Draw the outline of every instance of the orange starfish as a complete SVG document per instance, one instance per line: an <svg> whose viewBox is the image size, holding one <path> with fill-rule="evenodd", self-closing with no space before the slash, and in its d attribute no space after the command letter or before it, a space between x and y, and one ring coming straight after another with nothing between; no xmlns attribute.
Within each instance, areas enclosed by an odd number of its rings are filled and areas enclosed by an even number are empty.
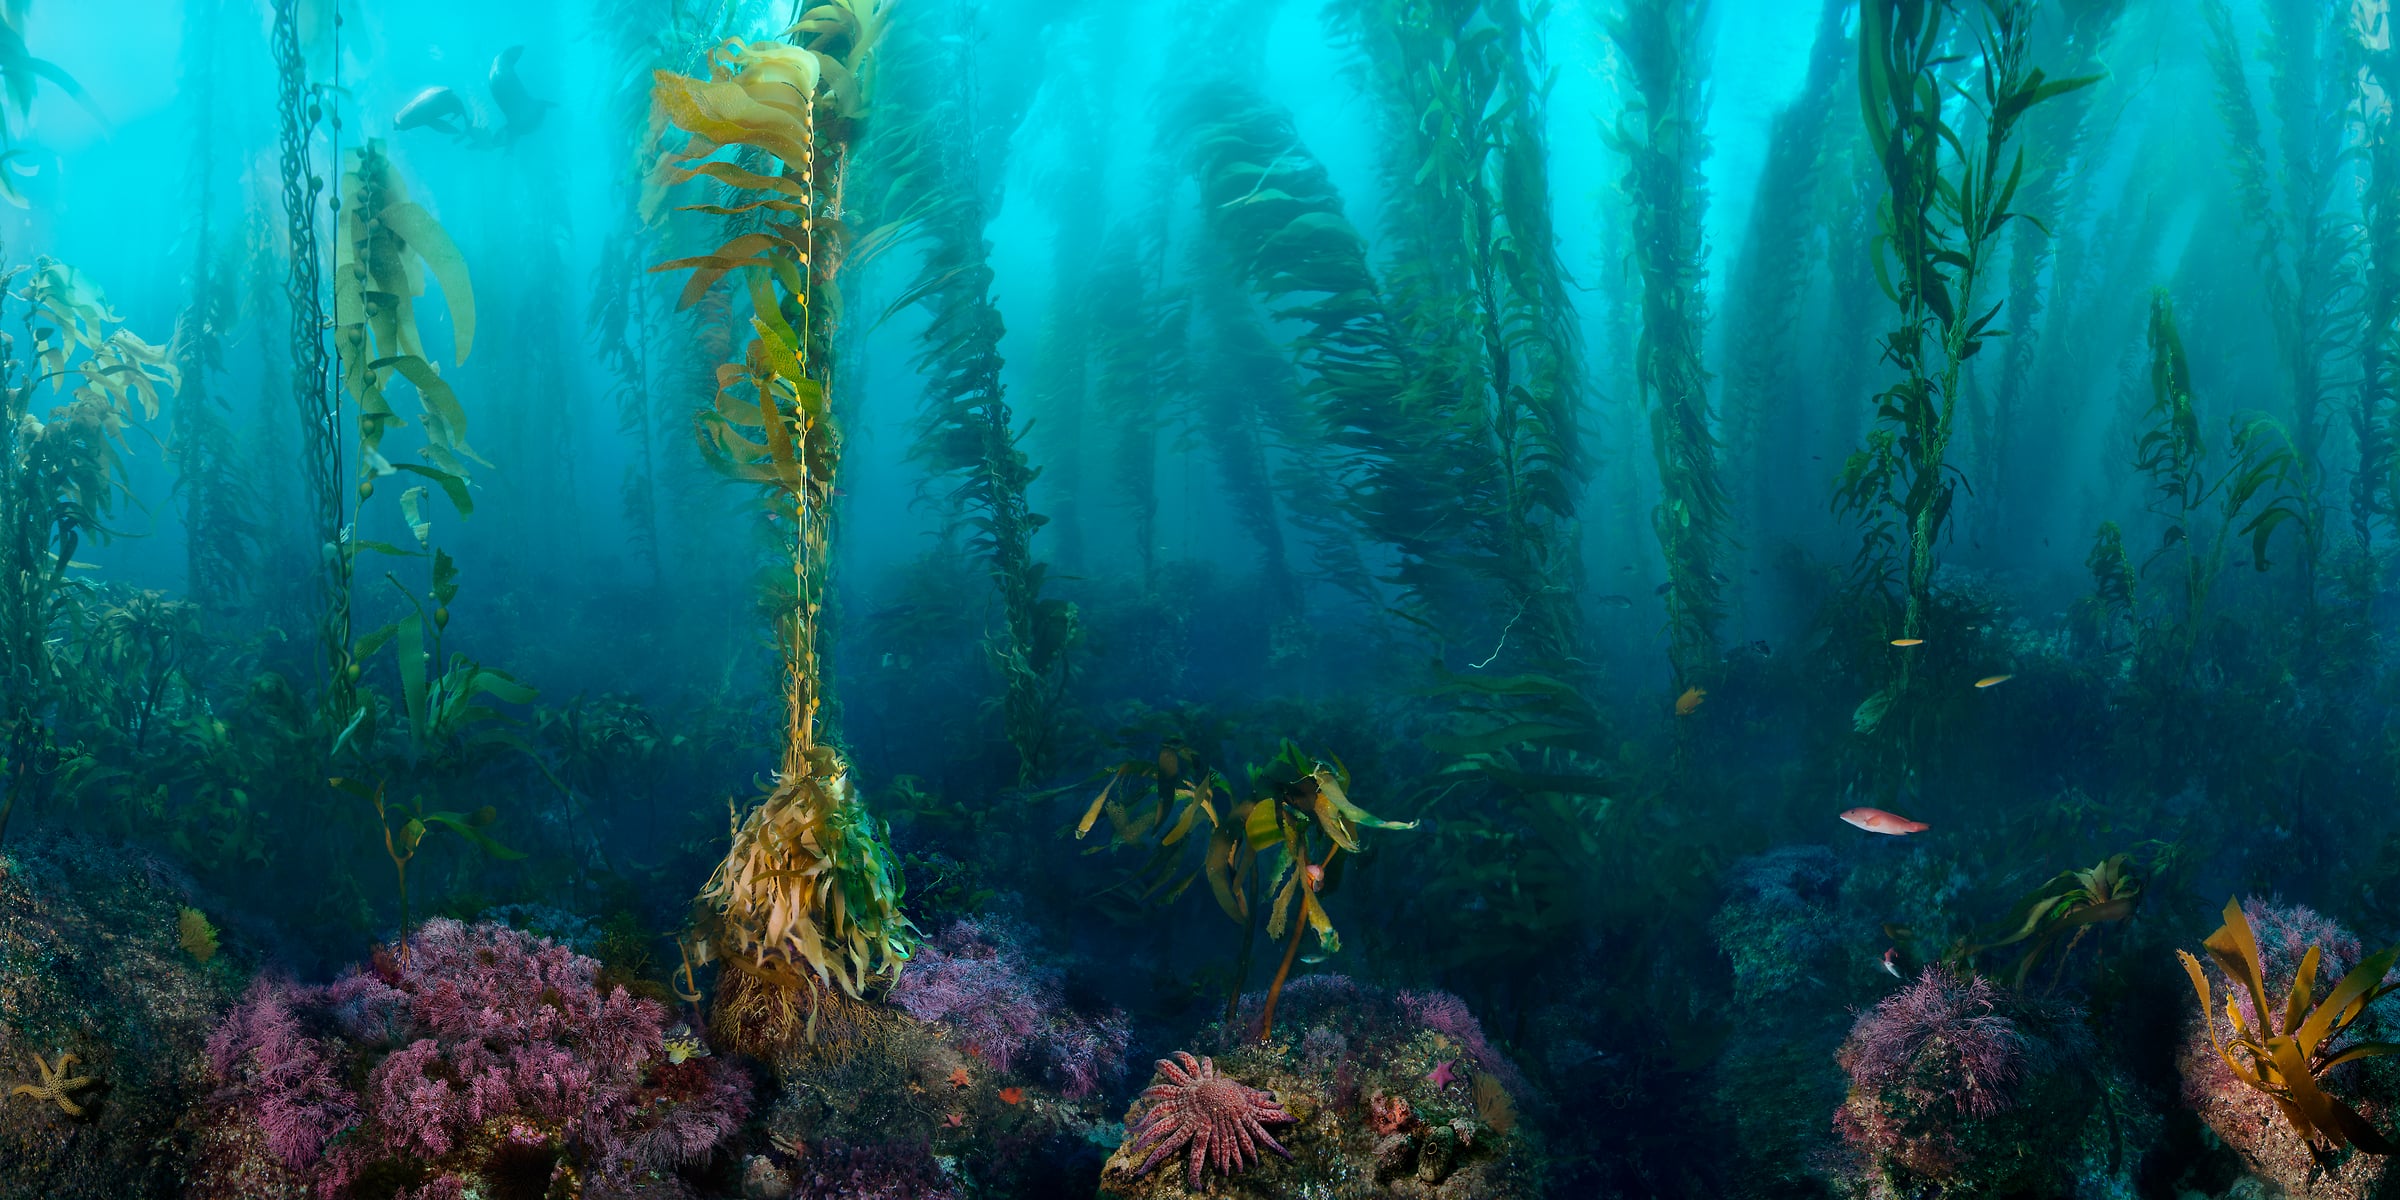
<svg viewBox="0 0 2400 1200"><path fill-rule="evenodd" d="M999 1098L1005 1103L1012 1106L1021 1104L1024 1096L1023 1089L1019 1087L1009 1087L1001 1090L998 1094Z"/></svg>
<svg viewBox="0 0 2400 1200"><path fill-rule="evenodd" d="M68 1117L81 1117L85 1111L69 1098L72 1092L93 1086L99 1081L91 1077L68 1077L68 1069L80 1061L73 1053L63 1053L55 1066L45 1062L38 1054L33 1055L40 1078L40 1085L20 1084L11 1089L11 1096L24 1095L39 1101L55 1102Z"/></svg>
<svg viewBox="0 0 2400 1200"><path fill-rule="evenodd" d="M956 1088L963 1089L970 1086L971 1080L969 1073L963 1066L952 1071L948 1078L948 1082Z"/></svg>

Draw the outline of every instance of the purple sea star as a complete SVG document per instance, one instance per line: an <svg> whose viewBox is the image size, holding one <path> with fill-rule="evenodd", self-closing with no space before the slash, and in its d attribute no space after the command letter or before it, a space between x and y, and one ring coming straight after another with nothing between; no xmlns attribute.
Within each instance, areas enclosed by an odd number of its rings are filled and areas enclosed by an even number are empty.
<svg viewBox="0 0 2400 1200"><path fill-rule="evenodd" d="M1455 1060L1444 1060L1425 1077L1437 1090L1446 1088L1459 1081L1454 1069Z"/></svg>
<svg viewBox="0 0 2400 1200"><path fill-rule="evenodd" d="M1221 1175L1232 1176L1258 1160L1261 1143L1289 1161L1291 1154L1268 1134L1263 1125L1295 1122L1270 1094L1217 1074L1212 1060L1177 1051L1174 1060L1159 1059L1156 1066L1168 1081L1148 1087L1142 1098L1155 1101L1136 1126L1133 1152L1151 1151L1132 1175L1138 1178L1163 1159L1189 1143L1188 1183L1198 1189L1204 1161L1212 1163Z"/></svg>

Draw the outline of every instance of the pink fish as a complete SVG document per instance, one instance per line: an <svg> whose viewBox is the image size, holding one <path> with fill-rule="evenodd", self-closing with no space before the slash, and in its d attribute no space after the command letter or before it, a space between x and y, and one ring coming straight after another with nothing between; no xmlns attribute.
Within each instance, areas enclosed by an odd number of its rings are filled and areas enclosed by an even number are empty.
<svg viewBox="0 0 2400 1200"><path fill-rule="evenodd" d="M1890 812L1870 807L1857 807L1842 812L1839 817L1845 822L1868 832L1897 836L1928 830L1929 826L1924 823L1910 820Z"/></svg>
<svg viewBox="0 0 2400 1200"><path fill-rule="evenodd" d="M1883 968L1896 979L1904 978L1897 965L1896 958L1897 952L1896 947L1890 947L1884 953L1881 960Z"/></svg>

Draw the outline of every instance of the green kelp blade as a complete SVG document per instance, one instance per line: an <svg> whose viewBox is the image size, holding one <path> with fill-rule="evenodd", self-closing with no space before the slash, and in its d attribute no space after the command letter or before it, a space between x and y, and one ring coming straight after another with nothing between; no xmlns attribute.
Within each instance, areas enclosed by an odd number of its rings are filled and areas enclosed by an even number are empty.
<svg viewBox="0 0 2400 1200"><path fill-rule="evenodd" d="M1318 765L1313 772L1321 796L1329 799L1335 810L1348 820L1364 827L1402 830L1415 829L1419 823L1415 821L1393 822L1373 816L1350 801L1342 784L1336 774L1322 765Z"/></svg>

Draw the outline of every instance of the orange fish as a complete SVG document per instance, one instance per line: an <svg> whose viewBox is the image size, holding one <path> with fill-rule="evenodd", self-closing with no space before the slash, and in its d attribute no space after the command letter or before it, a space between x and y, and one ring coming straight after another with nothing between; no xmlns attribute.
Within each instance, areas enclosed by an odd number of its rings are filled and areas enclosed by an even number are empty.
<svg viewBox="0 0 2400 1200"><path fill-rule="evenodd" d="M1704 689L1695 686L1689 688L1679 696L1675 703L1675 711L1678 716L1687 716L1693 713L1701 704L1707 693Z"/></svg>
<svg viewBox="0 0 2400 1200"><path fill-rule="evenodd" d="M1890 645L1897 647L1912 647L1924 644L1924 638L1899 638L1891 640Z"/></svg>
<svg viewBox="0 0 2400 1200"><path fill-rule="evenodd" d="M1928 824L1911 820L1890 812L1870 807L1857 807L1842 812L1839 817L1845 822L1868 832L1896 836L1924 831L1929 828Z"/></svg>
<svg viewBox="0 0 2400 1200"><path fill-rule="evenodd" d="M998 1097L1005 1103L1012 1106L1018 1105L1022 1103L1024 1095L1022 1088L1016 1087L1011 1087L1000 1090Z"/></svg>
<svg viewBox="0 0 2400 1200"><path fill-rule="evenodd" d="M1973 686L1978 689L1990 688L2013 678L2013 674L1999 674L1980 679Z"/></svg>

